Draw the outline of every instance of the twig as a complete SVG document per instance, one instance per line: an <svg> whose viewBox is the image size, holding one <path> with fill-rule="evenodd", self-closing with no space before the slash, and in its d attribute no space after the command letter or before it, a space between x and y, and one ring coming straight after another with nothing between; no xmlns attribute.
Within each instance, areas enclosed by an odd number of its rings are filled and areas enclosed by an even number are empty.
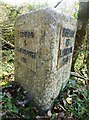
<svg viewBox="0 0 89 120"><path fill-rule="evenodd" d="M8 42L2 38L0 36L0 40L1 40L5 43L13 48L14 48L14 45Z"/></svg>
<svg viewBox="0 0 89 120"><path fill-rule="evenodd" d="M54 8L58 7L58 6L63 0L59 2L54 6Z"/></svg>
<svg viewBox="0 0 89 120"><path fill-rule="evenodd" d="M71 72L70 75L78 78L88 80L82 76L81 76L74 72Z"/></svg>
<svg viewBox="0 0 89 120"><path fill-rule="evenodd" d="M48 119L50 117L46 116L36 116L36 118L37 120L42 119L40 120L44 119Z"/></svg>
<svg viewBox="0 0 89 120"><path fill-rule="evenodd" d="M59 107L61 107L66 113L66 110L62 105L58 103Z"/></svg>
<svg viewBox="0 0 89 120"><path fill-rule="evenodd" d="M4 101L0 103L0 108L5 102L7 101Z"/></svg>

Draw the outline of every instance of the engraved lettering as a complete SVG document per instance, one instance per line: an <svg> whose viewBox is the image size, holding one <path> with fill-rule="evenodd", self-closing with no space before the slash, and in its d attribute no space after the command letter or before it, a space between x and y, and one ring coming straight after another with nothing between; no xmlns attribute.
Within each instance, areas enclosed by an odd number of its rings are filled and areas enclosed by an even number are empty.
<svg viewBox="0 0 89 120"><path fill-rule="evenodd" d="M62 64L65 65L68 61L68 56L64 58L63 59Z"/></svg>
<svg viewBox="0 0 89 120"><path fill-rule="evenodd" d="M70 56L66 56L68 57L63 58L60 64L59 68L60 68L69 62L70 62Z"/></svg>
<svg viewBox="0 0 89 120"><path fill-rule="evenodd" d="M24 44L26 47L27 44L26 40L24 40Z"/></svg>
<svg viewBox="0 0 89 120"><path fill-rule="evenodd" d="M74 31L67 28L63 28L63 32L62 36L70 37L74 37L74 33L76 33Z"/></svg>
<svg viewBox="0 0 89 120"><path fill-rule="evenodd" d="M19 51L19 52L29 56L33 58L34 59L36 59L36 53L22 48L18 47L17 46L17 51Z"/></svg>
<svg viewBox="0 0 89 120"><path fill-rule="evenodd" d="M72 47L68 48L65 49L61 50L60 51L60 56L62 57L67 55L71 53L72 53Z"/></svg>
<svg viewBox="0 0 89 120"><path fill-rule="evenodd" d="M20 37L25 37L30 38L34 38L34 32L30 31L32 32L26 31L22 31L18 34L20 34Z"/></svg>
<svg viewBox="0 0 89 120"><path fill-rule="evenodd" d="M27 59L23 57L21 59L22 62L27 63Z"/></svg>
<svg viewBox="0 0 89 120"><path fill-rule="evenodd" d="M66 46L68 47L70 44L70 39L66 39Z"/></svg>

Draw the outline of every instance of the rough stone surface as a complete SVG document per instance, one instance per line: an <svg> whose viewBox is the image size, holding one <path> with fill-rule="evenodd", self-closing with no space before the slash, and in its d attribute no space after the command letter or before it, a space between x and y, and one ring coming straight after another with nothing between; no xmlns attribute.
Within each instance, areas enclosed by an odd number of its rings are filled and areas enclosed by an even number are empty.
<svg viewBox="0 0 89 120"><path fill-rule="evenodd" d="M20 82L24 88L28 91L29 96L40 109L45 110L49 109L53 101L58 95L62 86L64 87L68 81L68 80L70 76L70 71L71 67L72 57L74 46L74 42L76 30L76 22L73 18L69 18L65 16L62 14L57 13L54 9L50 8L46 8L42 9L36 10L26 14L22 15L19 17L17 19L15 26L16 33L15 38L15 77L16 81Z"/></svg>

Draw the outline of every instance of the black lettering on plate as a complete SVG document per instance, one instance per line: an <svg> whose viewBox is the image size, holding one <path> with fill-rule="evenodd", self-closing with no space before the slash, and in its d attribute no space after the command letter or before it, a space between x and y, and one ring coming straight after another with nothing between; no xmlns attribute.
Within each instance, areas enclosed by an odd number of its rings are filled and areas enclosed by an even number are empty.
<svg viewBox="0 0 89 120"><path fill-rule="evenodd" d="M23 57L21 59L22 62L27 63L27 59Z"/></svg>
<svg viewBox="0 0 89 120"><path fill-rule="evenodd" d="M19 52L29 56L33 58L34 59L36 59L36 53L22 48L18 47L17 46L17 51L19 51Z"/></svg>
<svg viewBox="0 0 89 120"><path fill-rule="evenodd" d="M63 57L62 65L63 65L67 64L68 60L68 56L64 58Z"/></svg>
<svg viewBox="0 0 89 120"><path fill-rule="evenodd" d="M66 48L62 50L60 50L60 56L62 57L67 55L71 53L72 53L72 47L68 48Z"/></svg>
<svg viewBox="0 0 89 120"><path fill-rule="evenodd" d="M67 56L61 60L59 68L63 67L65 65L70 62L70 58L72 57L69 56Z"/></svg>
<svg viewBox="0 0 89 120"><path fill-rule="evenodd" d="M74 31L67 28L63 28L63 32L62 36L69 37L74 37L75 32Z"/></svg>
<svg viewBox="0 0 89 120"><path fill-rule="evenodd" d="M67 64L69 60L68 56L64 58L60 61L59 69L60 68L66 64Z"/></svg>
<svg viewBox="0 0 89 120"><path fill-rule="evenodd" d="M66 39L66 45L67 47L70 46L70 39Z"/></svg>
<svg viewBox="0 0 89 120"><path fill-rule="evenodd" d="M30 38L34 38L34 32L30 31L32 32L27 31L24 31L20 32L20 37L25 37Z"/></svg>

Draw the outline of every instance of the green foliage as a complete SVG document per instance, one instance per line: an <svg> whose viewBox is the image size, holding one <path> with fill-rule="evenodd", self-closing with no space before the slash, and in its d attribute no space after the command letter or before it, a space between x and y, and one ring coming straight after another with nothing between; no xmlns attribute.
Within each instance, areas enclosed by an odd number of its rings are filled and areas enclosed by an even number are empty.
<svg viewBox="0 0 89 120"><path fill-rule="evenodd" d="M2 30L2 36L4 40L5 38L5 40L10 42L10 43L14 44L14 27L15 21L18 16L27 12L31 12L29 11L34 10L41 7L45 6L46 5L40 6L42 5L37 5L37 6L33 4L34 5L28 5L17 7L19 6L12 6L2 3L0 5L1 8L0 9L1 10L0 13L0 20L1 18L0 22L0 26Z"/></svg>
<svg viewBox="0 0 89 120"><path fill-rule="evenodd" d="M79 53L78 57L74 66L76 72L79 73L87 78L87 66L85 62L84 64L84 58L85 54L84 56L84 51L83 51Z"/></svg>
<svg viewBox="0 0 89 120"><path fill-rule="evenodd" d="M68 111L67 112L68 116L70 114L71 116L71 113L74 117L75 118L78 120L85 120L83 119L88 120L89 118L89 108L88 110L89 106L89 88L88 84L85 83L85 80L78 79L72 78L71 78L69 82L64 90L63 92L62 90L62 94L61 92L63 98L61 99L67 99L65 98L67 97L71 97L72 99L72 103L70 104L67 103L65 107ZM65 95L66 97L64 97Z"/></svg>
<svg viewBox="0 0 89 120"><path fill-rule="evenodd" d="M73 16L75 19L78 19L78 13L80 5L80 3L78 1L76 4L76 10Z"/></svg>
<svg viewBox="0 0 89 120"><path fill-rule="evenodd" d="M0 94L1 101L0 101L2 104L2 111L3 115L5 112L5 115L1 117L3 118L1 119L7 119L5 118L9 119L7 118L13 119L13 118L17 119L17 118L30 120L35 119L35 118L37 114L36 110L34 106L35 105L31 105L33 104L29 102L25 102L27 101L27 97L25 93L24 95L24 92L21 87L22 86L20 86L15 82L11 82L13 81L9 82L8 81L8 86L7 84L3 86L2 90L2 94Z"/></svg>
<svg viewBox="0 0 89 120"><path fill-rule="evenodd" d="M1 19L0 24L2 31L2 36L5 40L10 42L14 44L14 26L15 20L18 15L20 15L20 8L16 7L14 7L7 5L3 3L1 4L0 5L1 9L0 13L1 15ZM3 18L3 12L5 14Z"/></svg>
<svg viewBox="0 0 89 120"><path fill-rule="evenodd" d="M2 71L0 71L0 78L3 80L0 84L0 89L2 89L2 92L0 92L0 103L2 106L2 112L4 115L2 119L6 119L7 118L11 119L15 118L20 119L18 118L32 120L37 118L35 117L39 114L37 109L32 103L28 102L25 104L24 105L24 101L28 100L24 90L22 92L22 88L14 81L14 50L3 50L2 53L2 62L3 60L2 67ZM76 77L72 77L69 82L65 88L60 94L61 94L59 98L54 101L54 106L52 112L52 117L48 119L52 120L56 120L62 118L60 119L69 120L70 118L73 120L84 120L82 119L88 120L89 118L89 85L88 81L75 78ZM0 15L1 21L0 19L0 24L2 31L3 38L8 41L14 44L14 24L17 17L21 14L23 14L30 11L31 10L36 9L43 6L28 5L28 6L19 7L15 7L9 6L5 4L1 4L0 7ZM87 78L87 68L85 60L86 50L86 48L84 48L82 51L82 47L77 52L79 53L75 64L74 66L75 70L78 73L82 75L86 78ZM78 16L77 11L74 15L75 18L79 17ZM83 43L84 47L87 47L86 46L85 43ZM3 14L4 12L5 14L5 15ZM1 61L0 64L1 66ZM61 114L61 118L60 116Z"/></svg>
<svg viewBox="0 0 89 120"><path fill-rule="evenodd" d="M14 81L14 75L12 80L11 78L12 74L12 73L14 66L14 51L8 51L4 50L3 53L3 69L4 73L3 74L2 89L2 93L0 93L0 100L2 104L2 112L6 114L2 117L3 119L8 118L18 118L25 119L29 120L36 119L36 116L39 115L37 108L30 102L25 102L28 101L27 95L25 91ZM74 77L70 77L72 78L69 81L69 82L63 91L61 91L60 96L54 102L54 106L52 110L52 114L51 118L48 119L51 120L59 120L57 119L61 117L65 120L67 120L70 118L74 120L84 120L82 119L88 120L89 118L89 84L86 80L82 79L78 79ZM5 74L5 70L6 72L8 74ZM9 65L9 69L8 67ZM70 98L72 99L69 99Z"/></svg>
<svg viewBox="0 0 89 120"><path fill-rule="evenodd" d="M0 73L0 77L2 77L2 79L5 79L5 75L6 76L13 73L14 71L14 51L12 50L10 50L6 51L8 50L3 50L2 53L2 62L3 60L2 65L2 73Z"/></svg>

